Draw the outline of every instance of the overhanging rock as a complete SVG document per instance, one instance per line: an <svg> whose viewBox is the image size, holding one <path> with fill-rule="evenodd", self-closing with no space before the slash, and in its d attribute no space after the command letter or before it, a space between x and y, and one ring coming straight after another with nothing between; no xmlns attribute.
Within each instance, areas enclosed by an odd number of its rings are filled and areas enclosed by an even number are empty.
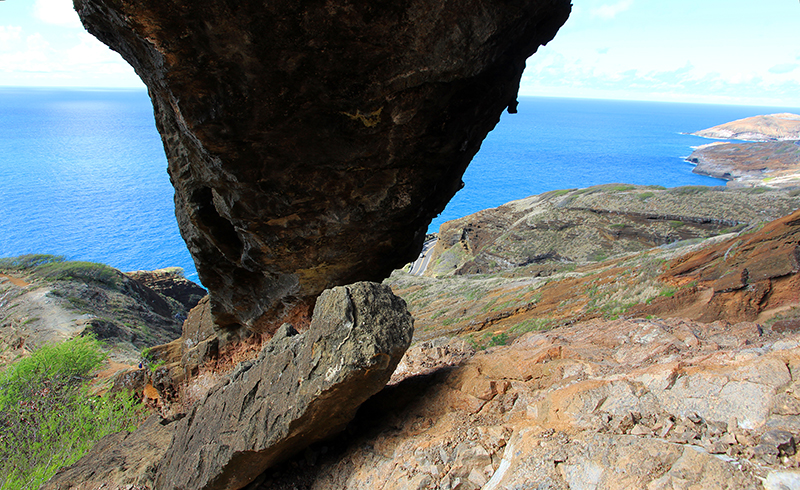
<svg viewBox="0 0 800 490"><path fill-rule="evenodd" d="M417 256L428 225L461 186L463 172L504 109L515 110L519 82L527 58L553 37L570 13L570 0L338 0L329 2L182 0L74 0L75 7L88 31L126 58L147 85L168 159L179 225L204 285L209 289L216 324L238 334L244 329L273 332L285 318L304 318L323 289L362 280L379 280Z"/></svg>

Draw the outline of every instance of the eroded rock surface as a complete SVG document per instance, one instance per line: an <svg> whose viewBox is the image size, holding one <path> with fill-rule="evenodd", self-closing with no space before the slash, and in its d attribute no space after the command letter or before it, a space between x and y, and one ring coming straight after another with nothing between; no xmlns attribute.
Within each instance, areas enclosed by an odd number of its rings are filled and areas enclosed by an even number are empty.
<svg viewBox="0 0 800 490"><path fill-rule="evenodd" d="M570 12L569 0L532 0L510 3L493 0L410 0L399 2L350 1L315 3L281 0L268 2L75 0L76 9L88 31L121 54L147 84L169 163L179 225L204 284L210 291L216 323L225 327L275 331L282 318L303 316L323 289L360 280L379 280L414 257L420 250L428 224L461 186L461 175L504 109L515 111L517 88L527 58L553 37Z"/></svg>
<svg viewBox="0 0 800 490"><path fill-rule="evenodd" d="M439 235L426 275L435 276L490 273L528 266L531 270L546 275L566 263L580 264L689 239L705 238L782 217L800 207L800 197L777 191L766 191L756 195L743 190L694 186L665 189L656 187L611 184L586 188L550 192L515 201L442 224Z"/></svg>
<svg viewBox="0 0 800 490"><path fill-rule="evenodd" d="M336 488L351 490L438 489L491 490L538 487L555 489L584 488L612 489L649 488L759 489L765 481L796 481L800 459L793 445L800 434L800 403L797 373L800 357L800 336L796 333L778 333L751 322L738 323L651 319L641 320L593 321L524 336L512 344L479 352L459 366L452 367L446 357L435 373L408 377L366 403L348 437L312 447L306 455L267 473L258 490L294 488L299 490ZM439 345L427 347L431 358L438 357ZM418 358L423 355L412 347L408 356Z"/></svg>
<svg viewBox="0 0 800 490"><path fill-rule="evenodd" d="M256 359L240 364L236 370L215 387L181 419L162 426L151 422L129 435L113 435L105 439L76 464L59 472L45 487L50 489L99 488L104 484L129 484L158 489L240 489L269 467L289 457L312 443L339 431L349 422L361 404L385 385L412 340L413 320L407 311L404 301L393 294L388 286L371 283L358 283L327 290L318 298L309 330L300 334L286 323L264 347ZM157 429L158 441L150 443L139 459L130 445L149 441L147 430Z"/></svg>
<svg viewBox="0 0 800 490"><path fill-rule="evenodd" d="M754 233L733 237L694 253L687 254L673 261L662 277L663 280L686 288L673 297L663 298L637 310L638 315L667 313L671 316L681 316L706 321L724 319L729 321L760 320L768 318L776 313L797 306L800 287L800 210L770 223Z"/></svg>

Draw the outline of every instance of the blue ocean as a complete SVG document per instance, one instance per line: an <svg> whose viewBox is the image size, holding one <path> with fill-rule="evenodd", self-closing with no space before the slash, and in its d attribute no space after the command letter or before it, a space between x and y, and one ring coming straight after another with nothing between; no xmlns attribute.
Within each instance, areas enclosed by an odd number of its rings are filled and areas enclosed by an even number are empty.
<svg viewBox="0 0 800 490"><path fill-rule="evenodd" d="M145 90L95 90L0 88L0 257L34 253L62 254L70 259L102 262L125 271L180 266L189 279L198 280L194 264L178 232L163 148L154 123L150 102ZM683 160L693 147L708 141L683 134L748 116L779 112L797 112L798 109L542 98L520 98L519 114L504 114L497 128L489 135L464 177L465 186L429 228L434 232L442 222L514 200L551 190L617 182L671 187L686 185L724 185L723 181L691 174L692 165Z"/></svg>

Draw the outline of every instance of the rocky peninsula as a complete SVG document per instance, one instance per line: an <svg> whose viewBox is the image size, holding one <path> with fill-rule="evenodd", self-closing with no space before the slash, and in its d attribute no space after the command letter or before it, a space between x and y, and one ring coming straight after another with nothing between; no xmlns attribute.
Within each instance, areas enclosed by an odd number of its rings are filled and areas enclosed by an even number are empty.
<svg viewBox="0 0 800 490"><path fill-rule="evenodd" d="M716 142L696 148L686 160L697 165L693 172L727 180L730 186L741 187L800 188L800 115L785 113L747 118L696 132L691 134L708 138L743 140L747 143Z"/></svg>
<svg viewBox="0 0 800 490"><path fill-rule="evenodd" d="M789 113L782 113L778 114L763 115L746 118L723 124L695 132L691 134L707 138L718 139L730 139L752 141L775 141L800 140L800 115Z"/></svg>

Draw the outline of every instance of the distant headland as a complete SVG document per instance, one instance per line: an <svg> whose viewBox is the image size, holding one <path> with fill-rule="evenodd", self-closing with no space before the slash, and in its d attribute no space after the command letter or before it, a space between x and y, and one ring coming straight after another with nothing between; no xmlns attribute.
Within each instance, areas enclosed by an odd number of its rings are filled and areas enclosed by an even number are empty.
<svg viewBox="0 0 800 490"><path fill-rule="evenodd" d="M746 118L699 131L691 134L707 138L744 140L744 143L716 142L698 147L686 160L697 165L693 172L730 181L727 185L737 187L755 187L762 186L775 188L800 187L800 114L782 113Z"/></svg>

